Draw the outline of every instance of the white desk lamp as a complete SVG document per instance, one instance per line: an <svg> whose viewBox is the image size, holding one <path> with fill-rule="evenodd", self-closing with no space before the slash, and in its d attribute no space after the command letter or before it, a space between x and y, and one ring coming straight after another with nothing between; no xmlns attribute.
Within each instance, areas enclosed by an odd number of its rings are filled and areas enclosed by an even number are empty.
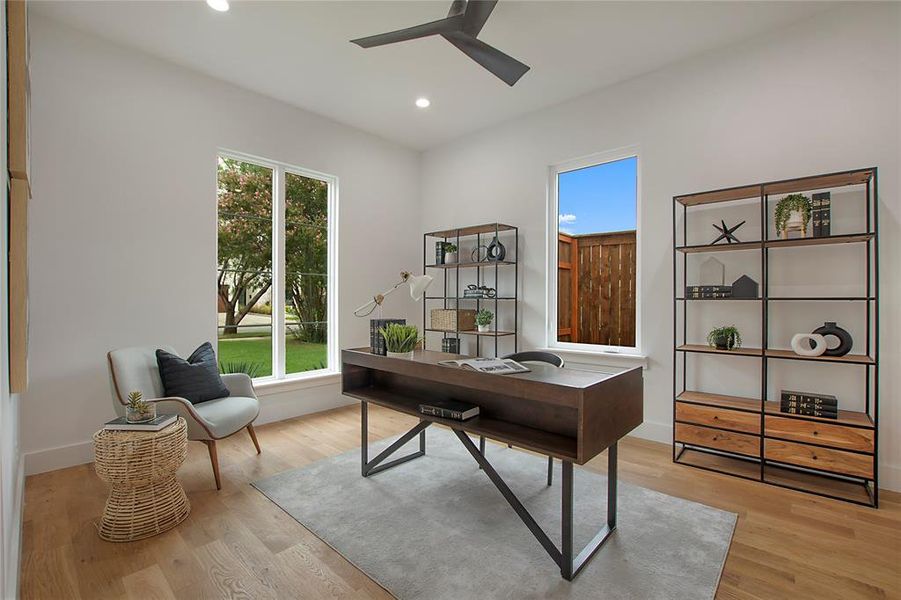
<svg viewBox="0 0 901 600"><path fill-rule="evenodd" d="M401 286L405 284L409 284L411 297L417 301L422 298L426 290L432 282L433 278L427 275L413 275L411 272L405 271L400 272L401 280L392 287L380 294L375 295L371 300L354 311L354 315L358 317L365 317L371 315L376 308L380 309L378 317L381 319L381 308L385 297L395 291Z"/></svg>

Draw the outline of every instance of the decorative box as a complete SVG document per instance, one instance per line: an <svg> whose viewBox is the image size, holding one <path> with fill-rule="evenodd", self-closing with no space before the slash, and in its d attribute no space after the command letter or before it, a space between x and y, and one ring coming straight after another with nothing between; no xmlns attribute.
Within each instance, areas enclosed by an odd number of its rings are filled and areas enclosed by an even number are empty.
<svg viewBox="0 0 901 600"><path fill-rule="evenodd" d="M430 315L430 329L449 331L468 331L475 330L476 326L475 321L476 311L467 309L432 309Z"/></svg>

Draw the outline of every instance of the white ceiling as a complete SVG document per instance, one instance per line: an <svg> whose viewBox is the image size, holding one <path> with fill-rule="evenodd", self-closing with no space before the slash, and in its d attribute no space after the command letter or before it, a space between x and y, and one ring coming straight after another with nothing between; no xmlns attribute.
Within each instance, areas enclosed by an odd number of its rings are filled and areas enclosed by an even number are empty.
<svg viewBox="0 0 901 600"><path fill-rule="evenodd" d="M365 50L349 43L350 39L414 25L444 17L451 1L276 2L232 0L229 13L214 12L202 1L87 2L70 0L31 3L32 10L120 43L127 44L182 65L418 149L429 148L464 134L653 70L681 59L738 41L806 17L834 4L819 2L592 2L500 0L479 38L533 67L513 88L508 87L441 38L436 37ZM412 102L420 95L432 100L430 109L417 109Z"/></svg>

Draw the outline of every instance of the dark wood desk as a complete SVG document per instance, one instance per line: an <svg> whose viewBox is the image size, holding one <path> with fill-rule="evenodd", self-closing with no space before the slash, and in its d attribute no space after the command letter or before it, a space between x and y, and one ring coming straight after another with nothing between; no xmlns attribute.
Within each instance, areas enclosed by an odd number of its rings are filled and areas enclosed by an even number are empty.
<svg viewBox="0 0 901 600"><path fill-rule="evenodd" d="M445 425L452 430L561 569L563 578L572 579L608 538L616 525L616 484L617 442L643 421L642 369L638 367L619 373L606 373L560 368L538 363L528 363L531 372L513 375L492 375L440 365L439 361L462 357L433 351L417 351L412 359L398 359L372 354L365 349L342 350L342 392L361 401L362 427L362 475L368 476L424 455L426 451L425 429L433 423ZM475 434L562 460L562 548L558 549L511 491L467 434ZM572 543L572 464L583 464L608 449L608 505L607 526L574 558ZM418 417L421 422L370 461L368 457L368 406L369 402ZM422 415L418 409L420 403L447 399L466 401L479 406L481 415L463 422ZM418 435L420 450L388 462L384 460Z"/></svg>

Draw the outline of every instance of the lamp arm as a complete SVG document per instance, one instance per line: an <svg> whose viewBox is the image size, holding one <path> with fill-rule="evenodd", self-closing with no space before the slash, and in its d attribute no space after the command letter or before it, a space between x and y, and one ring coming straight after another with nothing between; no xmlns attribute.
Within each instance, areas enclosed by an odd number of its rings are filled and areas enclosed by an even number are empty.
<svg viewBox="0 0 901 600"><path fill-rule="evenodd" d="M408 277L404 277L401 281L396 284L382 293L375 296L366 303L355 310L354 315L358 317L363 317L367 316L373 312L377 306L381 305L385 297L391 294L408 281ZM360 314L363 310L369 308L368 312Z"/></svg>

